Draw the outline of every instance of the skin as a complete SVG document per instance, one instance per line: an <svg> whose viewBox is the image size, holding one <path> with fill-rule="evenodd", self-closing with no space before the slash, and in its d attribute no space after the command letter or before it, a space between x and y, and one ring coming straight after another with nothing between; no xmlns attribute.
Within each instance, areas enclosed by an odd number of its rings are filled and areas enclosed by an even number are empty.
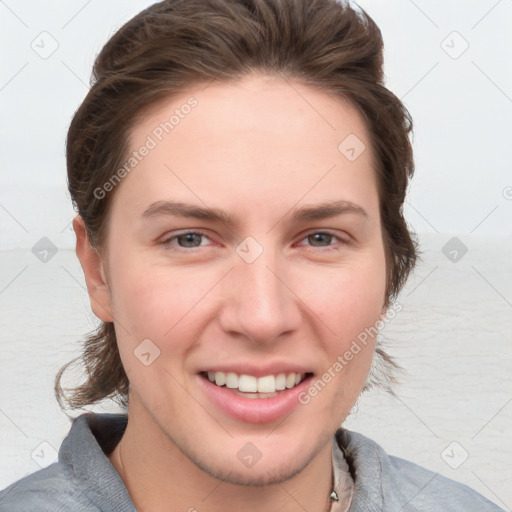
<svg viewBox="0 0 512 512"><path fill-rule="evenodd" d="M121 357L131 384L127 432L110 457L139 510L189 510L208 511L329 510L332 437L358 398L372 362L375 340L370 338L367 345L308 405L299 405L283 420L253 424L232 418L216 408L198 384L198 372L207 365L246 361L264 364L282 360L306 366L318 378L345 352L360 332L379 321L385 300L385 261L376 177L368 134L360 114L347 102L291 80L254 74L232 83L222 82L196 88L159 105L138 122L131 132L131 149L139 148L154 129L193 95L199 103L117 186L111 205L106 246L101 256L89 246L81 218L76 217L77 253L83 267L94 313L102 320L115 323ZM143 218L143 212L154 203L167 200L221 209L233 216L233 223L163 214ZM312 207L333 201L347 201L364 210L365 215L353 211L315 220L293 220L293 212L302 207ZM254 238L264 251L253 263L246 263L235 250L248 235ZM337 147L351 133L365 143L367 149L352 162ZM160 356L146 367L133 352L147 338L160 350ZM240 462L236 453L249 441L263 454L250 469ZM206 235L193 237L199 247L182 247L184 239L170 238L189 229Z"/></svg>

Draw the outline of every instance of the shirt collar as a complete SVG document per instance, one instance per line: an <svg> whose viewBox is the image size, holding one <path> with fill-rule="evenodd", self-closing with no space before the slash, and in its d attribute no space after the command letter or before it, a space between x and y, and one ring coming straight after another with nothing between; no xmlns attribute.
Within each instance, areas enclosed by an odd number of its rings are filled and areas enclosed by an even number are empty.
<svg viewBox="0 0 512 512"><path fill-rule="evenodd" d="M351 474L350 469L343 452L337 440L336 435L333 436L332 453L333 483L333 489L336 493L338 497L338 501L332 501L330 512L347 512L350 508L354 493L355 485Z"/></svg>

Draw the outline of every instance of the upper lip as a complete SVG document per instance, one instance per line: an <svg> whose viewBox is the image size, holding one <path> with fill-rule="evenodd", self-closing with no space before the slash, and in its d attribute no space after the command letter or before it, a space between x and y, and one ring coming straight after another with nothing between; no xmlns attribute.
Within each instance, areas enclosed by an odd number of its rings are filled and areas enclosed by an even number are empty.
<svg viewBox="0 0 512 512"><path fill-rule="evenodd" d="M251 361L252 362L230 363L231 364L222 363L215 365L210 365L202 369L200 372L214 372L235 373L238 375L249 375L257 377L261 377L269 375L277 375L282 373L286 374L295 373L301 374L312 373L311 368L296 364L278 362L258 365Z"/></svg>

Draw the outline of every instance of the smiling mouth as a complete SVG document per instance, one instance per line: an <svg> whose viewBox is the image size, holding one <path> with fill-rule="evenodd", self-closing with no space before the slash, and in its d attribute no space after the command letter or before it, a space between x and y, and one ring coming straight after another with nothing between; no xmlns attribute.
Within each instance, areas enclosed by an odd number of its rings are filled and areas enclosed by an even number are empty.
<svg viewBox="0 0 512 512"><path fill-rule="evenodd" d="M268 375L260 377L244 374L239 374L232 372L201 372L201 376L217 386L226 388L235 394L247 398L270 398L278 396L280 392L292 389L309 377L313 373L281 373L273 375Z"/></svg>

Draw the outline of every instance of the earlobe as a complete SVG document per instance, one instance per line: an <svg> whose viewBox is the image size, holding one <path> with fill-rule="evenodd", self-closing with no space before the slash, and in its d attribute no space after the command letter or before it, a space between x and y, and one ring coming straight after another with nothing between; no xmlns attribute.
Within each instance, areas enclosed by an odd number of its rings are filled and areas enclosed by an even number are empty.
<svg viewBox="0 0 512 512"><path fill-rule="evenodd" d="M105 322L113 322L113 318L109 291L103 264L101 258L96 249L92 247L88 237L84 222L79 214L73 219L73 226L76 236L76 253L83 270L90 299L91 307L95 315L101 320Z"/></svg>

